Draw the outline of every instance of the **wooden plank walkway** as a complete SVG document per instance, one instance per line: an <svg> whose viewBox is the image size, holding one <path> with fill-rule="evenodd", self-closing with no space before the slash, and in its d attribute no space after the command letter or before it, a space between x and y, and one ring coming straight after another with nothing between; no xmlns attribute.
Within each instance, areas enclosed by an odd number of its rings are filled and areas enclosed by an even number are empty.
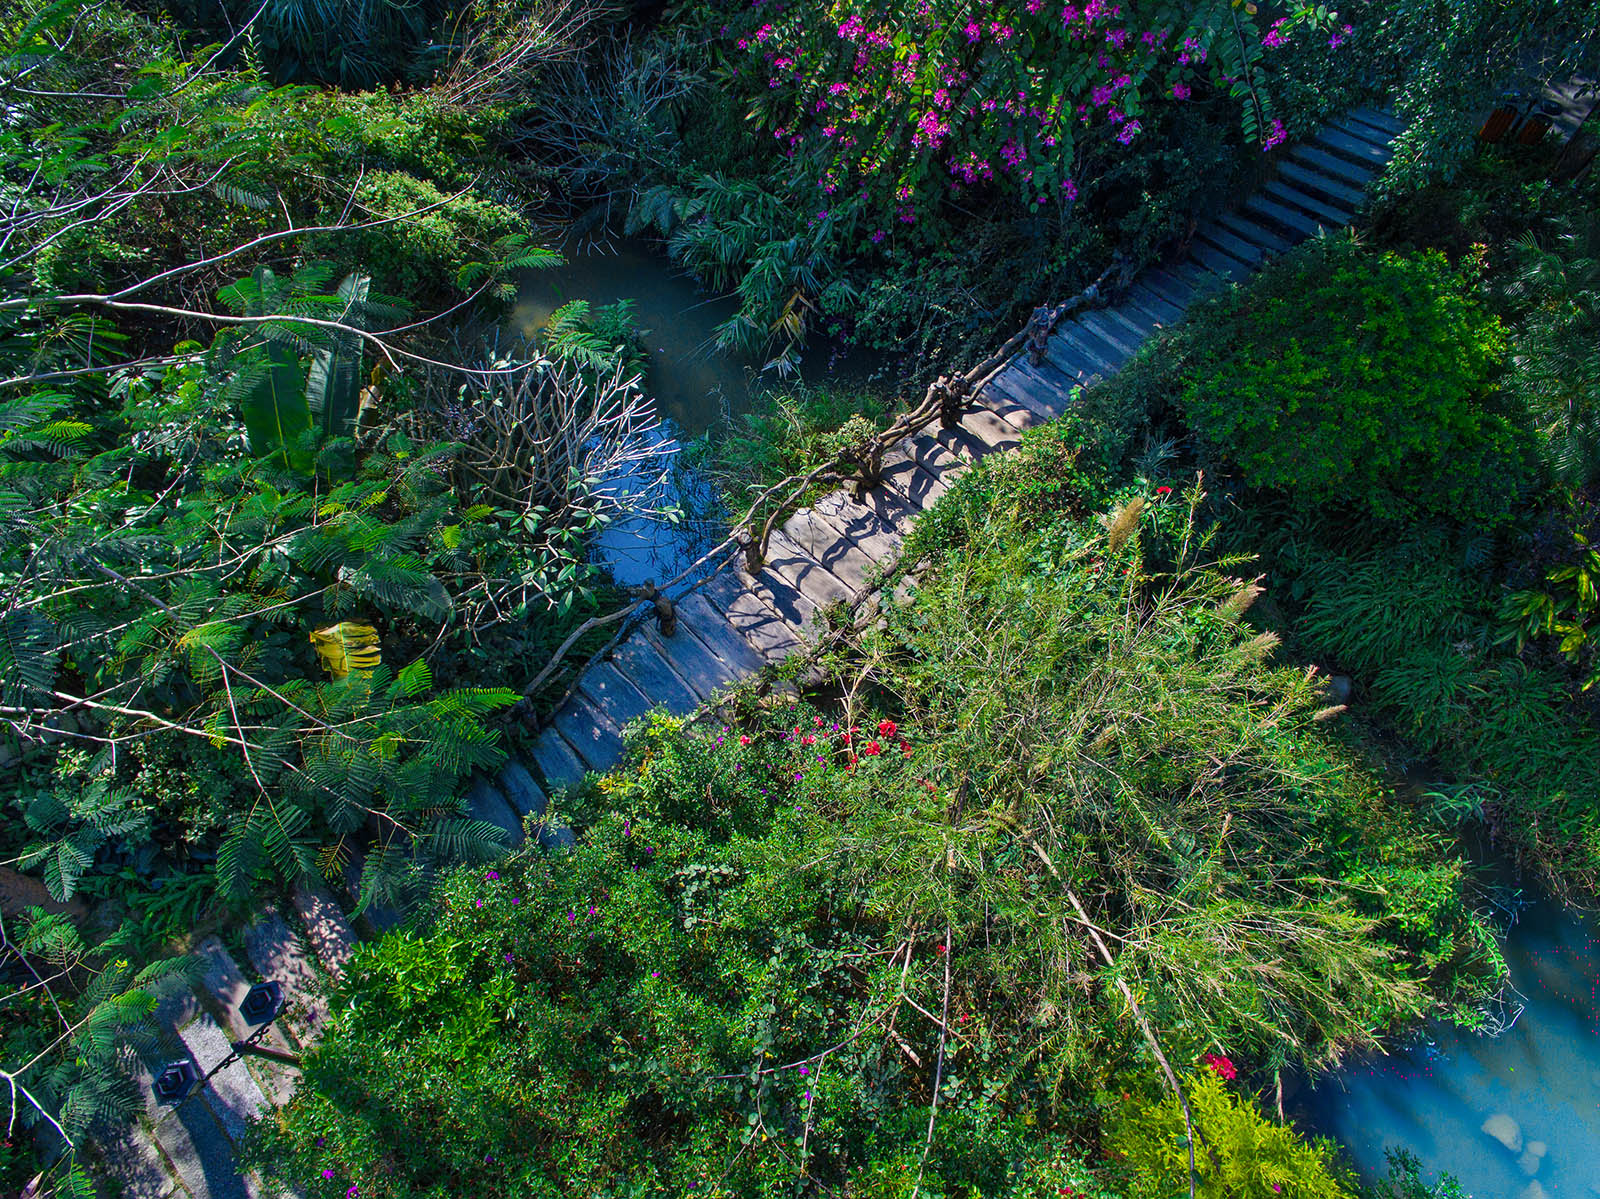
<svg viewBox="0 0 1600 1199"><path fill-rule="evenodd" d="M1178 322L1192 300L1250 272L1310 236L1349 225L1363 203L1366 186L1391 158L1390 142L1402 127L1390 113L1356 108L1281 156L1275 177L1237 210L1202 223L1183 257L1142 272L1114 307L1082 312L1053 331L1042 366L1020 354L985 385L956 430L926 429L886 453L882 485L861 499L842 488L793 515L773 534L766 566L752 578L732 560L695 594L678 598L677 634L665 638L651 624L636 631L607 661L591 668L531 747L529 761L506 766L537 792L537 802L511 802L504 774L497 787L475 787L472 814L504 824L531 810L543 814L545 795L527 774L541 775L545 790L575 783L586 770L604 771L621 758L621 728L652 704L686 715L715 692L802 647L817 630L821 608L862 597L893 560L912 521L977 459L1015 444L1022 430L1064 413L1075 389L1114 373L1155 330Z"/></svg>

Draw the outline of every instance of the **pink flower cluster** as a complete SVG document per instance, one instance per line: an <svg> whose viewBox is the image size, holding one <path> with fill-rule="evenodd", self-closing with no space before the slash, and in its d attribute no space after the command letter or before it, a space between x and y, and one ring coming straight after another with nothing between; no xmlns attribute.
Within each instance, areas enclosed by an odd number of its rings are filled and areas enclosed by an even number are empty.
<svg viewBox="0 0 1600 1199"><path fill-rule="evenodd" d="M776 127L774 136L784 157L803 155L814 200L835 196L852 212L861 203L881 214L868 228L874 244L888 239L887 223L915 224L922 205L939 201L938 177L954 190L1007 187L1038 209L1058 186L1061 204L1071 204L1079 192L1072 178L1078 142L1097 137L1128 147L1141 136L1154 96L1187 102L1207 71L1212 29L1142 28L1127 0L982 0L979 6L957 8L951 0L922 0L884 14L852 11L847 0L821 32L799 11L755 0L741 35L737 23L724 34L753 59L772 99L759 102ZM1271 23L1260 44L1277 49L1306 16L1304 9ZM1277 121L1262 134L1263 148L1271 150L1287 137ZM1336 46L1351 30L1346 26L1331 38Z"/></svg>

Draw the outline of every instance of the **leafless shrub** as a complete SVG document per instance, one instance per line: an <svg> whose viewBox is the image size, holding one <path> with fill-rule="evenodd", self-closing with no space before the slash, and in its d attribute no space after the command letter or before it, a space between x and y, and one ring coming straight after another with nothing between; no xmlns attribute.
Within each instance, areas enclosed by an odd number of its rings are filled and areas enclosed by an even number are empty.
<svg viewBox="0 0 1600 1199"><path fill-rule="evenodd" d="M509 103L525 97L534 75L553 64L574 61L582 50L584 33L612 11L607 3L585 3L580 0L539 0L509 4L478 0L465 7L450 32L454 50L434 89L448 103L473 107Z"/></svg>

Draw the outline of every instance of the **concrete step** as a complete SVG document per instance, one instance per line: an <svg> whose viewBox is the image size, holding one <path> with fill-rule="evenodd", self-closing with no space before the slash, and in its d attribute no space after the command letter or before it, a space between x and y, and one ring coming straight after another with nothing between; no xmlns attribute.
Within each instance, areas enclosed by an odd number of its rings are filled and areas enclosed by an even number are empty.
<svg viewBox="0 0 1600 1199"><path fill-rule="evenodd" d="M268 1107L268 1100L242 1060L236 1060L211 1076L201 1094L226 1133L236 1143L241 1142L250 1121ZM177 1031L191 1058L205 1076L232 1055L232 1040L209 1014L203 1014Z"/></svg>
<svg viewBox="0 0 1600 1199"><path fill-rule="evenodd" d="M358 940L344 912L332 895L322 886L301 881L292 888L291 902L313 950L326 973L335 981L342 979Z"/></svg>
<svg viewBox="0 0 1600 1199"><path fill-rule="evenodd" d="M703 593L726 617L731 627L767 661L776 662L803 648L803 644L783 618L748 586L744 585L745 575L736 567L728 567L714 575L703 588Z"/></svg>
<svg viewBox="0 0 1600 1199"><path fill-rule="evenodd" d="M256 1027L246 1023L238 1011L250 986L238 964L216 936L210 936L198 943L192 951L202 964L200 987L207 1003L232 1039L244 1040L256 1031ZM300 1072L293 1066L260 1058L250 1058L245 1064L270 1102L279 1107L291 1098ZM257 1041L264 1047L282 1052L294 1052L296 1048L283 1034L275 1022Z"/></svg>
<svg viewBox="0 0 1600 1199"><path fill-rule="evenodd" d="M166 1159L156 1147L152 1136L143 1126L135 1124L102 1130L95 1135L92 1151L95 1178L111 1184L114 1189L97 1188L98 1193L108 1198L113 1194L123 1199L172 1199L174 1195L187 1199L179 1190L179 1181L169 1168Z"/></svg>
<svg viewBox="0 0 1600 1199"><path fill-rule="evenodd" d="M496 781L498 788L519 818L524 819L530 816L536 818L544 816L548 806L548 797L524 765L514 759L503 764Z"/></svg>
<svg viewBox="0 0 1600 1199"><path fill-rule="evenodd" d="M992 383L974 400L974 404L990 412L1019 434L1042 423L1041 418L1032 408L1017 402L1004 392L995 388Z"/></svg>
<svg viewBox="0 0 1600 1199"><path fill-rule="evenodd" d="M1099 315L1112 324L1121 328L1132 343L1136 352L1148 335L1148 329L1132 319L1126 310L1126 304L1119 304L1099 310Z"/></svg>
<svg viewBox="0 0 1600 1199"><path fill-rule="evenodd" d="M1379 129L1348 114L1344 114L1330 120L1328 128L1345 134L1358 141L1382 150L1385 154L1385 161L1392 156L1394 135Z"/></svg>
<svg viewBox="0 0 1600 1199"><path fill-rule="evenodd" d="M691 593L681 599L677 607L679 624L692 634L740 680L759 672L765 665L764 660L739 635L724 615L703 594Z"/></svg>
<svg viewBox="0 0 1600 1199"><path fill-rule="evenodd" d="M1027 373L1017 367L1015 362L990 380L981 394L985 400L998 395L1024 407L1042 420L1054 419L1063 409L1061 402L1055 394L1046 390L1042 385L1032 382ZM1021 356L1025 359L1029 352L1025 350Z"/></svg>
<svg viewBox="0 0 1600 1199"><path fill-rule="evenodd" d="M1113 365L1118 367L1136 351L1142 340L1120 327L1103 310L1089 310L1080 314L1076 322L1081 329L1115 352L1111 360Z"/></svg>
<svg viewBox="0 0 1600 1199"><path fill-rule="evenodd" d="M1116 372L1121 360L1117 354L1075 320L1059 324L1046 343L1046 352L1049 359L1064 371L1075 370L1081 373L1086 371L1104 378Z"/></svg>
<svg viewBox="0 0 1600 1199"><path fill-rule="evenodd" d="M1391 159L1392 153L1386 141L1379 145L1359 135L1349 128L1340 126L1337 121L1315 134L1313 139L1317 145L1332 153L1365 164L1373 171L1380 169Z"/></svg>
<svg viewBox="0 0 1600 1199"><path fill-rule="evenodd" d="M645 638L660 652L703 701L710 698L720 690L738 681L738 673L714 654L692 633L680 628L673 636L663 636L651 625L646 625L636 635Z"/></svg>
<svg viewBox="0 0 1600 1199"><path fill-rule="evenodd" d="M302 1047L315 1042L326 1019L327 1009L321 994L322 984L312 954L275 908L269 904L243 934L247 957L261 978L278 981L284 988L285 1009L277 1024L287 1029Z"/></svg>
<svg viewBox="0 0 1600 1199"><path fill-rule="evenodd" d="M876 565L871 557L864 553L809 507L795 513L783 526L783 530L808 557L821 565L841 581L852 595L866 587Z"/></svg>
<svg viewBox="0 0 1600 1199"><path fill-rule="evenodd" d="M1139 283L1149 289L1166 302L1184 312L1200 293L1197 288L1182 277L1160 267L1151 267L1140 274Z"/></svg>
<svg viewBox="0 0 1600 1199"><path fill-rule="evenodd" d="M153 1123L154 1140L168 1161L172 1171L193 1199L238 1199L248 1193L246 1181L238 1166L233 1145L202 1097L195 1094L173 1110L165 1112Z"/></svg>
<svg viewBox="0 0 1600 1199"><path fill-rule="evenodd" d="M1012 448L1020 441L1020 433L1015 427L990 410L982 406L974 406L964 413L960 422L960 427L977 439L990 451Z"/></svg>
<svg viewBox="0 0 1600 1199"><path fill-rule="evenodd" d="M1031 351L1026 350L1013 360L1001 377L1005 378L1014 374L1018 385L1024 385L1030 389L1032 398L1038 401L1045 410L1057 415L1071 407L1076 401L1073 393L1075 388L1088 385L1086 380L1062 370L1047 356L1043 362L1037 365L1033 362ZM1011 380L1007 378L1006 387L1013 391Z"/></svg>
<svg viewBox="0 0 1600 1199"><path fill-rule="evenodd" d="M1388 135L1392 138L1404 131L1404 124L1391 113L1370 107L1361 107L1351 110L1347 115Z"/></svg>
<svg viewBox="0 0 1600 1199"><path fill-rule="evenodd" d="M1271 181L1262 188L1263 197L1292 208L1313 219L1330 230L1341 229L1348 224L1353 214L1353 210L1333 204L1305 189L1297 186L1286 178Z"/></svg>
<svg viewBox="0 0 1600 1199"><path fill-rule="evenodd" d="M1243 279L1251 273L1251 264L1241 261L1198 238L1189 246L1189 260L1203 269L1222 279Z"/></svg>
<svg viewBox="0 0 1600 1199"><path fill-rule="evenodd" d="M466 815L471 819L492 824L504 832L507 849L516 849L526 840L521 820L506 797L488 780L479 775L473 778L467 787L465 799L467 807Z"/></svg>
<svg viewBox="0 0 1600 1199"><path fill-rule="evenodd" d="M1242 208L1247 214L1266 221L1299 240L1311 237L1324 230L1337 229L1338 225L1287 204L1281 203L1265 195L1256 195L1246 200Z"/></svg>
<svg viewBox="0 0 1600 1199"><path fill-rule="evenodd" d="M1217 224L1242 241L1257 247L1269 254L1276 255L1292 249L1298 239L1292 240L1277 233L1264 222L1253 219L1248 215L1236 213L1225 213L1218 217Z"/></svg>
<svg viewBox="0 0 1600 1199"><path fill-rule="evenodd" d="M819 609L840 601L849 602L853 588L814 559L804 548L793 541L782 529L774 529L769 539L768 550L768 567L782 577L803 594Z"/></svg>
<svg viewBox="0 0 1600 1199"><path fill-rule="evenodd" d="M592 703L579 691L569 696L552 716L552 726L577 753L587 767L598 772L608 771L623 754L624 744L621 728L603 709Z"/></svg>
<svg viewBox="0 0 1600 1199"><path fill-rule="evenodd" d="M843 490L831 493L816 502L815 510L855 544L859 549L881 567L886 567L898 553L903 537L897 525L886 518L882 511L858 502ZM909 525L908 512L898 507L892 513L894 519Z"/></svg>
<svg viewBox="0 0 1600 1199"><path fill-rule="evenodd" d="M579 681L579 689L591 703L607 712L620 728L646 714L653 705L650 699L636 687L612 664L601 661L589 667Z"/></svg>
<svg viewBox="0 0 1600 1199"><path fill-rule="evenodd" d="M1301 144L1291 151L1290 157L1330 177L1341 181L1363 193L1374 172L1372 168L1366 165L1352 162L1347 158L1310 144Z"/></svg>
<svg viewBox="0 0 1600 1199"><path fill-rule="evenodd" d="M1252 269L1258 268L1267 257L1267 252L1260 246L1248 242L1215 223L1207 223L1196 232L1196 240L1221 251Z"/></svg>

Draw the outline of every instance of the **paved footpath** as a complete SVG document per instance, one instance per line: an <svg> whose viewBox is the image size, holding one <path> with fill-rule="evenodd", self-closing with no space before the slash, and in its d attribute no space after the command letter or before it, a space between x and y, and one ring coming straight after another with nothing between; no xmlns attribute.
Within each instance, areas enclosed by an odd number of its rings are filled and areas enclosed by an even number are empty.
<svg viewBox="0 0 1600 1199"><path fill-rule="evenodd" d="M833 602L860 600L893 559L912 521L976 459L1015 445L1024 429L1062 415L1072 402L1072 390L1114 373L1156 329L1177 323L1195 298L1248 275L1267 259L1324 230L1347 227L1364 204L1366 186L1390 159L1390 143L1403 127L1393 115L1364 107L1339 118L1277 159L1275 175L1241 206L1200 226L1182 258L1141 272L1115 306L1082 312L1055 328L1042 366L1023 351L983 387L957 429L918 432L885 455L884 484L860 498L843 488L796 513L772 535L766 566L753 577L734 558L694 593L676 596L678 628L669 638L651 624L637 629L607 660L592 665L521 761L511 762L495 782L479 779L469 796L473 815L500 825L520 842L523 817L544 815L547 791L615 766L622 754L622 728L654 706L687 715L718 691L801 648L818 629L819 611ZM550 846L571 835L537 826L540 840Z"/></svg>
<svg viewBox="0 0 1600 1199"><path fill-rule="evenodd" d="M1111 374L1158 328L1177 323L1194 298L1247 275L1266 259L1319 232L1349 225L1363 203L1366 185L1389 159L1389 143L1402 126L1389 114L1358 108L1280 158L1275 177L1240 207L1200 227L1182 259L1142 272L1116 306L1083 312L1055 329L1039 367L1023 352L983 387L957 429L918 432L885 455L883 484L858 500L849 490L835 491L793 515L772 537L765 567L754 577L727 563L695 592L676 595L677 628L671 637L646 624L583 674L574 693L534 741L527 760L508 762L495 779L475 778L467 795L470 813L504 828L514 843L522 840L528 817L546 848L571 843L570 831L542 826L549 791L615 765L623 752L622 727L654 706L687 715L723 688L804 647L829 603L862 599L895 556L913 519L977 459L1016 444L1023 430L1064 413L1075 389ZM235 1012L248 985L243 970L215 937L198 946L207 968L201 985L168 996L158 1012L161 1040L140 1080L147 1107L137 1126L98 1140L103 1174L119 1183L126 1199L232 1199L273 1193L237 1165L234 1153L248 1118L289 1098L297 1075L293 1068L256 1059L232 1063L177 1109L157 1105L150 1093L150 1079L162 1062L187 1054L205 1071L226 1059L230 1040L245 1035ZM326 1010L320 995L322 976L337 978L355 942L341 909L326 891L297 889L290 911L266 910L243 935L253 974L283 982L290 1004L267 1046L293 1052L314 1042Z"/></svg>

